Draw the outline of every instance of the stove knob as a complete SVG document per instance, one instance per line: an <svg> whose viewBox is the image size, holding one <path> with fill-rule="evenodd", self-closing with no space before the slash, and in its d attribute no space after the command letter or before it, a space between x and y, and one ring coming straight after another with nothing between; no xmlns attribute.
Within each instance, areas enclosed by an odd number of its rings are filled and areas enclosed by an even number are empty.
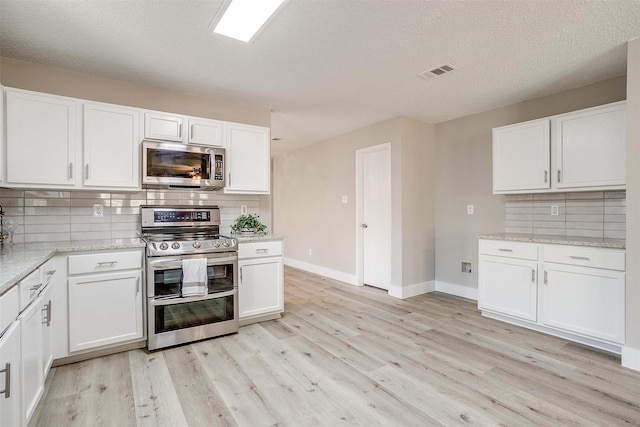
<svg viewBox="0 0 640 427"><path fill-rule="evenodd" d="M224 248L225 247L229 247L230 246L230 242L227 240L226 239L223 243Z"/></svg>
<svg viewBox="0 0 640 427"><path fill-rule="evenodd" d="M171 246L173 249L177 249L176 250L180 248L180 243L176 242L175 242L174 243L173 242Z"/></svg>
<svg viewBox="0 0 640 427"><path fill-rule="evenodd" d="M213 243L213 247L215 248L219 248L220 246L220 242L216 241L214 242Z"/></svg>
<svg viewBox="0 0 640 427"><path fill-rule="evenodd" d="M201 247L201 243L197 241L194 241L193 243L193 247L197 249Z"/></svg>
<svg viewBox="0 0 640 427"><path fill-rule="evenodd" d="M165 250L168 249L169 246L168 245L166 242L161 242L159 246L161 250Z"/></svg>

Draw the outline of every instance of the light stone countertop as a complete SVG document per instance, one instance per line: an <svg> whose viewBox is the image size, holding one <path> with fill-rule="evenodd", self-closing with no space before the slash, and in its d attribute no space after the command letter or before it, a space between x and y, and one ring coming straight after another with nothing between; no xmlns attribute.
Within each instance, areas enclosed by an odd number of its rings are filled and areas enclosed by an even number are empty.
<svg viewBox="0 0 640 427"><path fill-rule="evenodd" d="M6 243L0 247L0 295L7 291L30 273L56 254L69 252L99 250L138 248L145 248L145 243L140 239L134 238L132 239L123 239L88 241L33 243L11 245Z"/></svg>
<svg viewBox="0 0 640 427"><path fill-rule="evenodd" d="M577 237L570 237L546 235L518 234L514 233L498 233L478 236L479 239L496 240L524 242L547 244L555 244L592 247L619 249L626 249L626 240L622 239L607 239L599 238Z"/></svg>
<svg viewBox="0 0 640 427"><path fill-rule="evenodd" d="M249 235L233 234L233 233L229 236L236 238L238 241L238 243L244 243L262 241L280 241L284 240L284 236L271 234L263 234Z"/></svg>

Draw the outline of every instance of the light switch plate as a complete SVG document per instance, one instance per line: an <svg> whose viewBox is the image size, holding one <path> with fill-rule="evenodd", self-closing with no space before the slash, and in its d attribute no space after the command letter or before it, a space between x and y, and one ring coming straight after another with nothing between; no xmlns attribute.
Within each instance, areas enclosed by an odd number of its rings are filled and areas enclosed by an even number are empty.
<svg viewBox="0 0 640 427"><path fill-rule="evenodd" d="M348 197L347 195L343 195L342 198L342 202L343 204L347 204L348 202Z"/></svg>
<svg viewBox="0 0 640 427"><path fill-rule="evenodd" d="M557 205L552 205L551 208L551 215L554 216L560 215L559 214L559 206Z"/></svg>
<svg viewBox="0 0 640 427"><path fill-rule="evenodd" d="M473 204L469 204L467 207L467 214L469 215L473 215L474 213L474 206Z"/></svg>

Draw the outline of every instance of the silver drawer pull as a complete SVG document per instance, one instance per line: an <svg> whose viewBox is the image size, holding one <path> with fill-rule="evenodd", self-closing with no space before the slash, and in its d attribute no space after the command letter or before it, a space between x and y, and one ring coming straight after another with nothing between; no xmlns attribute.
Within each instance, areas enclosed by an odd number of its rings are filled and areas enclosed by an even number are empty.
<svg viewBox="0 0 640 427"><path fill-rule="evenodd" d="M570 258L572 259L579 260L588 261L591 260L587 257L579 256L574 256L570 255Z"/></svg>
<svg viewBox="0 0 640 427"><path fill-rule="evenodd" d="M262 249L256 249L256 253L268 253L268 249L266 248Z"/></svg>
<svg viewBox="0 0 640 427"><path fill-rule="evenodd" d="M49 276L51 276L56 273L57 270L54 269L54 270L47 271L45 274Z"/></svg>
<svg viewBox="0 0 640 427"><path fill-rule="evenodd" d="M536 270L532 268L532 274L531 279L532 283L535 283L536 281Z"/></svg>
<svg viewBox="0 0 640 427"><path fill-rule="evenodd" d="M499 251L504 252L513 252L513 250L511 249L502 248L498 248Z"/></svg>
<svg viewBox="0 0 640 427"><path fill-rule="evenodd" d="M0 373L4 373L5 375L5 388L4 390L0 390L0 394L4 394L6 399L10 398L11 394L10 386L11 384L11 363L6 363L5 368L1 370L0 369Z"/></svg>
<svg viewBox="0 0 640 427"><path fill-rule="evenodd" d="M97 265L100 266L109 265L113 265L117 264L117 261L108 261L104 262L98 262Z"/></svg>

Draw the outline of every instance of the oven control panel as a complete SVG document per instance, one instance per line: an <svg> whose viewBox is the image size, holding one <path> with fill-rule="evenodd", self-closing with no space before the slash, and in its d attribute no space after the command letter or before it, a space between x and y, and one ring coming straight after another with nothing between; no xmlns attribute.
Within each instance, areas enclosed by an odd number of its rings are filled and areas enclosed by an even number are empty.
<svg viewBox="0 0 640 427"><path fill-rule="evenodd" d="M199 226L220 225L220 211L218 206L196 206L192 207L182 206L141 206L141 226L144 228L182 226Z"/></svg>
<svg viewBox="0 0 640 427"><path fill-rule="evenodd" d="M218 252L231 252L237 250L237 240L233 238L226 238L222 237L218 239L187 240L165 241L159 241L149 240L147 243L147 252L148 256L156 256L179 255Z"/></svg>

